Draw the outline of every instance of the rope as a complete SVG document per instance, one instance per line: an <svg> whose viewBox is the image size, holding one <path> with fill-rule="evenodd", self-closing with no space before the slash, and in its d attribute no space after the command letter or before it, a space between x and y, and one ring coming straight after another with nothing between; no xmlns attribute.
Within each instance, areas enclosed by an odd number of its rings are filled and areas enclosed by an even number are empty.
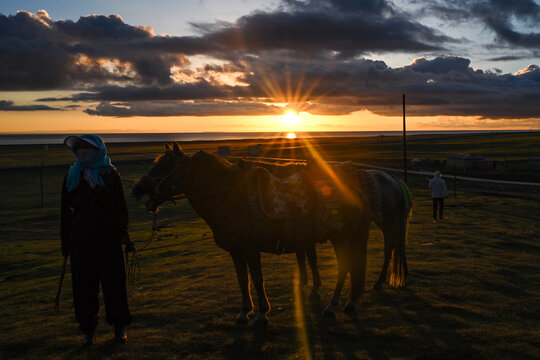
<svg viewBox="0 0 540 360"><path fill-rule="evenodd" d="M191 244L205 240L213 239L213 236L209 236L189 241L182 242L169 245L165 245L152 247L148 247L155 237L156 233L160 231L160 227L158 223L157 213L154 213L152 223L152 232L149 238L143 246L139 249L134 248L131 252L126 251L125 255L126 261L126 279L127 291L130 292L135 289L135 284L140 280L141 272L141 268L139 260L139 252L167 248L175 247L175 246Z"/></svg>
<svg viewBox="0 0 540 360"><path fill-rule="evenodd" d="M145 250L152 241L155 235L159 230L157 215L157 212L154 212L152 222L152 230L151 234L149 238L143 246L138 251L134 246L133 251L126 251L125 255L126 259L125 265L126 267L126 279L127 291L130 292L135 288L135 284L139 281L141 272L140 264L139 259L138 252Z"/></svg>

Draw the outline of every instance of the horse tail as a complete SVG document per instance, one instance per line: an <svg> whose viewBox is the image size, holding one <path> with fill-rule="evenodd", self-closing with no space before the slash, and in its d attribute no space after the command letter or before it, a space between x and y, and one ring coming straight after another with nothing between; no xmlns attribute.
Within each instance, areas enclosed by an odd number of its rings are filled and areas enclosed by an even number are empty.
<svg viewBox="0 0 540 360"><path fill-rule="evenodd" d="M392 242L393 246L391 262L391 273L389 282L391 286L402 287L406 286L406 276L408 275L408 271L405 248L409 222L412 205L412 194L406 185L400 179L396 179L402 189L404 205L395 222L396 230Z"/></svg>

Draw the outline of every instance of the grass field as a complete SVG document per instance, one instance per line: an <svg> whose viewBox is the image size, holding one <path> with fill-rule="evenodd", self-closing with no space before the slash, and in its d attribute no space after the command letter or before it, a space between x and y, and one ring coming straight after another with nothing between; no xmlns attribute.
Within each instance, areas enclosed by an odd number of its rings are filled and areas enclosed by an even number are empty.
<svg viewBox="0 0 540 360"><path fill-rule="evenodd" d="M445 220L434 224L431 218L431 201L423 178L410 178L411 188L415 200L407 247L409 266L409 283L406 289L386 288L378 293L368 289L356 315L337 313L336 319L321 318L320 313L331 295L337 272L333 250L328 243L318 246L322 283L320 302L310 301L296 285L298 277L294 255L262 255L268 297L272 305L268 329L256 328L253 323L242 326L235 324L234 319L240 308L240 296L232 259L211 240L199 240L212 234L184 199L175 206L169 203L159 215L162 228L150 247L171 246L140 252L141 278L128 296L134 320L128 329L129 343L120 346L112 341L112 329L105 323L103 306L97 331L97 342L92 348L82 348L73 313L69 269L58 315L52 311L62 261L59 243L59 191L66 168L43 168L44 190L44 208L40 206L38 169L0 170L0 227L1 231L0 274L0 359L295 359L523 359L540 358L540 248L540 203L525 196L494 195L481 189L458 188L457 197L448 199ZM338 160L358 160L372 156L383 148L366 146L369 140L355 140L366 152L361 154L347 142L321 141L318 146L325 156ZM152 218L128 195L132 238L140 248L150 236ZM382 264L382 234L373 226L368 249L368 284L374 284ZM113 159L155 156L161 151L162 144L110 146ZM119 169L127 194L136 179L148 170L149 164L120 164ZM2 147L2 160L6 166L5 153L19 154L15 161L25 163L35 161L36 149L26 148L26 152L10 147ZM437 148L439 152L457 152L445 141L438 145L424 140L426 149ZM184 145L188 149L216 149L216 143ZM69 152L57 148L57 162L69 161ZM269 155L290 156L291 149ZM238 150L246 145L241 142L234 142Z"/></svg>

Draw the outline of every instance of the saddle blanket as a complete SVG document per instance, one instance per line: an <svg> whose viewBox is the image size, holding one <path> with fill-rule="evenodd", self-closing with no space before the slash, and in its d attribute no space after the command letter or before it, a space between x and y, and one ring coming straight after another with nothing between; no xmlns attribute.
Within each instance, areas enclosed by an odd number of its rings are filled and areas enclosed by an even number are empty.
<svg viewBox="0 0 540 360"><path fill-rule="evenodd" d="M255 179L248 184L248 199L253 210L265 218L276 220L292 219L310 215L314 215L321 225L327 226L338 231L342 229L342 211L336 184L332 181L328 175L318 172L299 172L282 179L275 176L265 169L259 168L255 174ZM336 167L351 176L354 184L352 189L367 206L367 215L376 222L382 221L382 215L380 207L376 199L377 197L373 179L369 171L362 170L355 166L345 163Z"/></svg>
<svg viewBox="0 0 540 360"><path fill-rule="evenodd" d="M316 193L312 190L304 173L300 172L283 179L278 178L266 171L259 171L257 175L257 193L250 194L253 200L260 203L260 208L265 216L272 219L289 219L308 215L317 210L319 203Z"/></svg>

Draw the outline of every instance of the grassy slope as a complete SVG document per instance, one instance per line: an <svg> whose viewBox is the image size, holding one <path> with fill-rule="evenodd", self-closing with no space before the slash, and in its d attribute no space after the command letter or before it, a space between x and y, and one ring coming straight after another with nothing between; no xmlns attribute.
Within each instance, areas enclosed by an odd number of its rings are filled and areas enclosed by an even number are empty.
<svg viewBox="0 0 540 360"><path fill-rule="evenodd" d="M540 273L538 236L540 229L540 205L537 201L459 192L456 200L449 198L446 221L435 224L431 221L429 193L422 188L422 179L413 181L412 190L415 197L415 207L407 246L410 274L409 287L399 290L388 288L381 292L368 291L356 317L338 313L335 321L319 317L323 305L329 300L336 276L335 258L329 244L318 247L323 285L320 304L302 298L294 285L297 277L294 256L263 255L263 265L268 295L273 307L268 330L234 325L234 318L240 307L238 286L231 259L210 240L192 241L209 235L208 229L184 200L176 206L168 205L160 215L162 227L159 238L151 246L181 244L173 247L141 252L142 277L129 297L135 323L129 328L130 343L120 347L110 340L112 335L101 311L97 345L89 349L79 348L80 337L73 316L69 270L63 293L60 313L56 315L51 312L61 264L58 235L59 188L65 169L44 169L45 189L45 208L39 208L39 185L35 169L3 171L0 180L0 227L2 231L0 259L0 358L40 359L163 358L326 358L414 359L419 358L530 358L540 356L539 325ZM151 218L128 196L132 237L140 247L150 235ZM382 241L380 232L373 227L368 252L368 284L374 283L382 264ZM148 165L123 165L119 168L127 192L134 180L147 170ZM353 155L334 143L325 143L323 148L346 159Z"/></svg>

